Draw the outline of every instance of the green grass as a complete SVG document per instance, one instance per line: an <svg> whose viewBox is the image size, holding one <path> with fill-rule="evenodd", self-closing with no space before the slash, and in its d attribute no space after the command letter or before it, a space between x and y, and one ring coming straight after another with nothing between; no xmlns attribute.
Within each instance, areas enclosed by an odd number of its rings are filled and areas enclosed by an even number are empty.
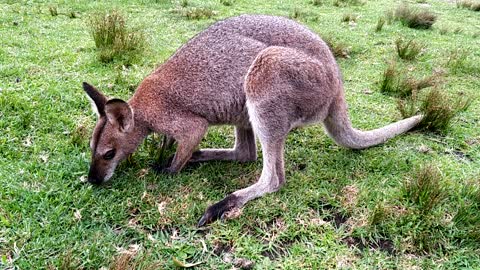
<svg viewBox="0 0 480 270"><path fill-rule="evenodd" d="M378 18L388 13L392 1L324 1L318 6L307 0L283 1L255 1L237 0L228 6L217 0L162 1L148 0L122 1L4 1L0 4L0 167L0 268L31 269L175 269L173 258L190 263L202 262L194 269L230 269L244 260L256 263L254 269L476 269L480 264L479 205L480 149L480 103L478 14L448 1L428 1L429 10L438 16L432 31L421 31L390 22L389 15L381 31L375 31ZM96 118L81 87L81 81L89 81L110 96L128 99L140 81L190 38L217 20L244 13L259 13L289 16L298 11L296 19L321 35L343 43L350 49L349 58L338 58L344 79L346 96L353 125L362 129L372 129L400 119L395 98L374 90L390 60L396 58L395 40L402 37L428 45L428 49L415 61L402 61L397 64L420 79L440 70L445 73L442 91L451 95L462 92L475 98L470 107L452 119L448 129L442 134L416 131L391 140L383 145L360 151L346 150L334 144L319 125L292 131L286 145L286 184L280 191L248 203L239 218L198 230L195 226L206 207L229 193L253 183L261 172L261 155L257 162L247 164L212 162L188 168L175 176L155 175L147 165L154 160L158 139L149 138L129 161L122 163L109 184L98 188L84 183L90 159L88 141ZM128 24L144 31L148 48L134 64L127 66L120 62L102 63L97 58L97 52L87 21L93 13L114 10L122 11ZM233 127L212 127L202 143L202 147L230 147L234 142ZM192 20L176 10L195 8L215 11L213 16L200 16ZM436 172L432 181L419 181L422 170L432 163ZM434 186L442 195L431 205L423 199L430 196L428 186ZM341 23L342 14L359 14L356 24ZM437 25L453 30L441 34ZM421 4L409 1L413 8Z"/></svg>

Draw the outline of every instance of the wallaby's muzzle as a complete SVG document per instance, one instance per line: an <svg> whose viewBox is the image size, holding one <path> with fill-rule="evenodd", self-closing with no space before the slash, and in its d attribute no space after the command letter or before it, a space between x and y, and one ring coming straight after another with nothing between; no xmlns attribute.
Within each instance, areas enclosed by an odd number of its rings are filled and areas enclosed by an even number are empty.
<svg viewBox="0 0 480 270"><path fill-rule="evenodd" d="M89 173L88 176L88 182L92 184L99 185L104 181L104 177L100 177L98 172L94 165L92 164L90 167Z"/></svg>

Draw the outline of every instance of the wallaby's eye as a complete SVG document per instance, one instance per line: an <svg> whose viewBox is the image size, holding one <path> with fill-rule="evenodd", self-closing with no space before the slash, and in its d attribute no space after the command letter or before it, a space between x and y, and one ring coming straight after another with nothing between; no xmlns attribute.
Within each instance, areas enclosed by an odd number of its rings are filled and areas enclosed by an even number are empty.
<svg viewBox="0 0 480 270"><path fill-rule="evenodd" d="M115 153L115 149L113 149L108 151L104 154L103 159L108 160L114 159L112 158L114 157L116 152Z"/></svg>

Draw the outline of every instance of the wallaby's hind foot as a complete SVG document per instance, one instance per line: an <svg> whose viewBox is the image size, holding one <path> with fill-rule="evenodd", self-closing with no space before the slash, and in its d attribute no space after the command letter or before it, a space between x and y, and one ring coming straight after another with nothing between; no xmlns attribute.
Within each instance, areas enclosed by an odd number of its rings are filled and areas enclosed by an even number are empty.
<svg viewBox="0 0 480 270"><path fill-rule="evenodd" d="M241 208L246 203L251 200L262 196L268 193L277 191L285 182L283 156L283 150L285 133L280 140L270 141L267 139L259 139L262 145L263 161L263 168L262 173L259 179L255 184L240 190L234 192L226 197L222 200L208 207L204 214L198 223L198 226L203 226L216 220L222 218L224 214L235 208Z"/></svg>

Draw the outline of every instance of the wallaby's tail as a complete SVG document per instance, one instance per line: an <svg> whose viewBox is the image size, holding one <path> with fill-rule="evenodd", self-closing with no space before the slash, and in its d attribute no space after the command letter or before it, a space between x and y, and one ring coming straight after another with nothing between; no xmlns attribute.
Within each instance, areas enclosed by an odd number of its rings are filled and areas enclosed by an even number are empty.
<svg viewBox="0 0 480 270"><path fill-rule="evenodd" d="M406 132L416 126L421 121L422 117L421 115L414 116L371 131L361 131L352 127L350 120L348 116L346 104L343 95L342 95L332 103L330 109L329 114L324 121L325 126L329 135L334 139L336 143L342 146L353 149L361 149L376 145L383 143L389 139Z"/></svg>

